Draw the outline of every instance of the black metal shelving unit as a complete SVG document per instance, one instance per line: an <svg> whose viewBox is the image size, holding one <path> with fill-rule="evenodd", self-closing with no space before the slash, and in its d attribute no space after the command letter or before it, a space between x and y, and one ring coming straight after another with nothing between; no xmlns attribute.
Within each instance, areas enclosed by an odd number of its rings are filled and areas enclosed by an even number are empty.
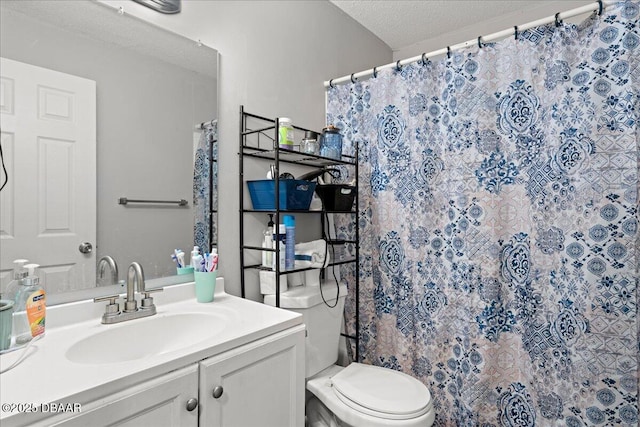
<svg viewBox="0 0 640 427"><path fill-rule="evenodd" d="M357 183L358 171L357 147L354 156L345 155L339 160L279 148L279 118L272 119L247 112L240 105L239 166L239 216L241 287L241 296L245 298L245 271L249 269L265 269L259 264L248 264L244 259L248 251L265 251L264 247L245 244L244 234L245 230L245 215L257 213L273 214L276 227L276 234L280 235L276 224L280 224L281 214L297 214L320 215L322 236L326 236L326 214L342 214L351 215L356 224L354 238L350 240L327 240L328 244L333 248L338 245L355 244L355 257L338 260L333 259L326 268L351 263L355 264L355 321L356 331L355 336L341 334L347 338L354 340L356 345L355 360L359 362L359 262L359 231L357 226L358 210L358 187ZM331 166L346 166L354 168L356 181L355 209L349 212L339 211L284 210L279 208L280 163L294 164L305 167L320 168L327 168ZM270 210L249 209L245 205L245 161L247 157L270 161L275 165L274 194L276 209ZM313 268L299 268L283 271L276 261L275 266L276 289L275 298L276 307L280 307L280 279L281 275L310 270ZM274 253L275 258L279 259L279 249L277 245L275 249L265 249ZM293 126L297 131L309 131L309 129Z"/></svg>

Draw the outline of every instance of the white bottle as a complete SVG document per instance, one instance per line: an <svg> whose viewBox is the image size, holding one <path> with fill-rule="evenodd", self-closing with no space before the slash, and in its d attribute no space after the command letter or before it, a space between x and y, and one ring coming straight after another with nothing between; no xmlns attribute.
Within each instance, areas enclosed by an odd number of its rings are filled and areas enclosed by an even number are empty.
<svg viewBox="0 0 640 427"><path fill-rule="evenodd" d="M269 214L270 218L267 229L263 232L263 238L262 247L264 248L273 249L273 239L274 229L273 214ZM273 264L273 252L269 251L262 251L262 266L266 268L272 268Z"/></svg>
<svg viewBox="0 0 640 427"><path fill-rule="evenodd" d="M28 271L28 275L24 280L17 293L16 298L16 302L13 317L15 342L19 345L29 342L33 337L44 334L45 330L46 300L46 296L44 288L40 284L39 278L35 273L39 265L35 264L28 264L24 266Z"/></svg>
<svg viewBox="0 0 640 427"><path fill-rule="evenodd" d="M274 250L277 244L278 253L273 255L273 270L277 269L276 268L276 260L279 260L279 267L280 271L285 271L286 252L285 254L286 245L285 247L286 235L286 231L285 224L279 224L278 231L279 229L279 235L273 234L273 240Z"/></svg>

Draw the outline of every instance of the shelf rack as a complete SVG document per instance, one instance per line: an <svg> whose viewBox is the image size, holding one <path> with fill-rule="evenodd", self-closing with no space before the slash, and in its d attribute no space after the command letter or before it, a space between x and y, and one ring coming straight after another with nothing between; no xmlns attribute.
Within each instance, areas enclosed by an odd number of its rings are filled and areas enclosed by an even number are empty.
<svg viewBox="0 0 640 427"><path fill-rule="evenodd" d="M279 235L277 224L280 224L281 215L290 213L316 215L320 214L322 235L326 236L326 214L344 214L351 215L356 223L354 239L334 239L326 241L332 248L338 245L355 244L355 256L338 260L333 259L323 271L330 267L353 263L355 267L355 321L356 331L355 336L341 334L345 337L355 341L355 360L359 361L359 257L359 231L357 226L358 210L358 191L356 190L355 203L356 209L349 212L320 210L285 210L279 208L279 198L280 164L284 163L316 168L327 168L331 166L346 166L354 168L357 181L358 169L357 148L354 156L342 155L341 159L334 159L316 155L287 150L280 150L279 145L279 118L272 119L247 112L240 105L239 166L239 215L241 287L241 296L245 299L245 271L249 269L272 271L259 264L249 264L245 262L246 251L272 251L277 260L279 256L279 249L266 249L260 246L246 245L244 239L246 214L262 213L273 214L276 227L275 234ZM272 161L275 166L274 188L276 209L268 210L246 208L245 203L245 157ZM275 265L276 286L275 305L280 308L280 275L312 270L312 268L298 268L291 270L281 270L278 261ZM298 131L311 131L298 126L292 127Z"/></svg>

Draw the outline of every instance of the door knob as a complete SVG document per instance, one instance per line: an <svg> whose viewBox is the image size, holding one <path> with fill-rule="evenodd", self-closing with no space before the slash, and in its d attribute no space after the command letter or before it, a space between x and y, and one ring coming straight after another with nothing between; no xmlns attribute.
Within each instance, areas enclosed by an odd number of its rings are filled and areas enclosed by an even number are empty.
<svg viewBox="0 0 640 427"><path fill-rule="evenodd" d="M79 247L79 251L84 254L87 254L92 252L92 244L89 242L82 242Z"/></svg>
<svg viewBox="0 0 640 427"><path fill-rule="evenodd" d="M196 409L198 405L198 401L196 398L192 398L187 401L186 408L188 411L192 411Z"/></svg>
<svg viewBox="0 0 640 427"><path fill-rule="evenodd" d="M221 386L217 386L213 389L213 393L212 394L215 399L217 399L221 397L223 393L223 387Z"/></svg>

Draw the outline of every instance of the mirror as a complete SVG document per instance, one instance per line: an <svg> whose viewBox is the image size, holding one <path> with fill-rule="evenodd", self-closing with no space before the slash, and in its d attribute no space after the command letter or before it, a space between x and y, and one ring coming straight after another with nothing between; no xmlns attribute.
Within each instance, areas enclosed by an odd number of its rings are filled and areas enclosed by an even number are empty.
<svg viewBox="0 0 640 427"><path fill-rule="evenodd" d="M120 280L126 279L128 265L135 260L142 265L149 287L191 281L193 276L178 276L171 255L177 247L189 254L194 244L194 216L201 218L195 235L208 242L204 246L216 245L217 179L216 159L218 59L217 51L97 2L72 0L54 1L1 1L0 55L3 59L0 103L3 156L9 181L0 194L1 293L11 279L12 261L20 257L41 265L39 277L44 281L49 304L121 292L121 285L96 287L96 264L105 254L113 257L118 267ZM194 179L194 165L199 166L199 179ZM201 196L194 207L194 191ZM206 161L210 151L214 162Z"/></svg>

